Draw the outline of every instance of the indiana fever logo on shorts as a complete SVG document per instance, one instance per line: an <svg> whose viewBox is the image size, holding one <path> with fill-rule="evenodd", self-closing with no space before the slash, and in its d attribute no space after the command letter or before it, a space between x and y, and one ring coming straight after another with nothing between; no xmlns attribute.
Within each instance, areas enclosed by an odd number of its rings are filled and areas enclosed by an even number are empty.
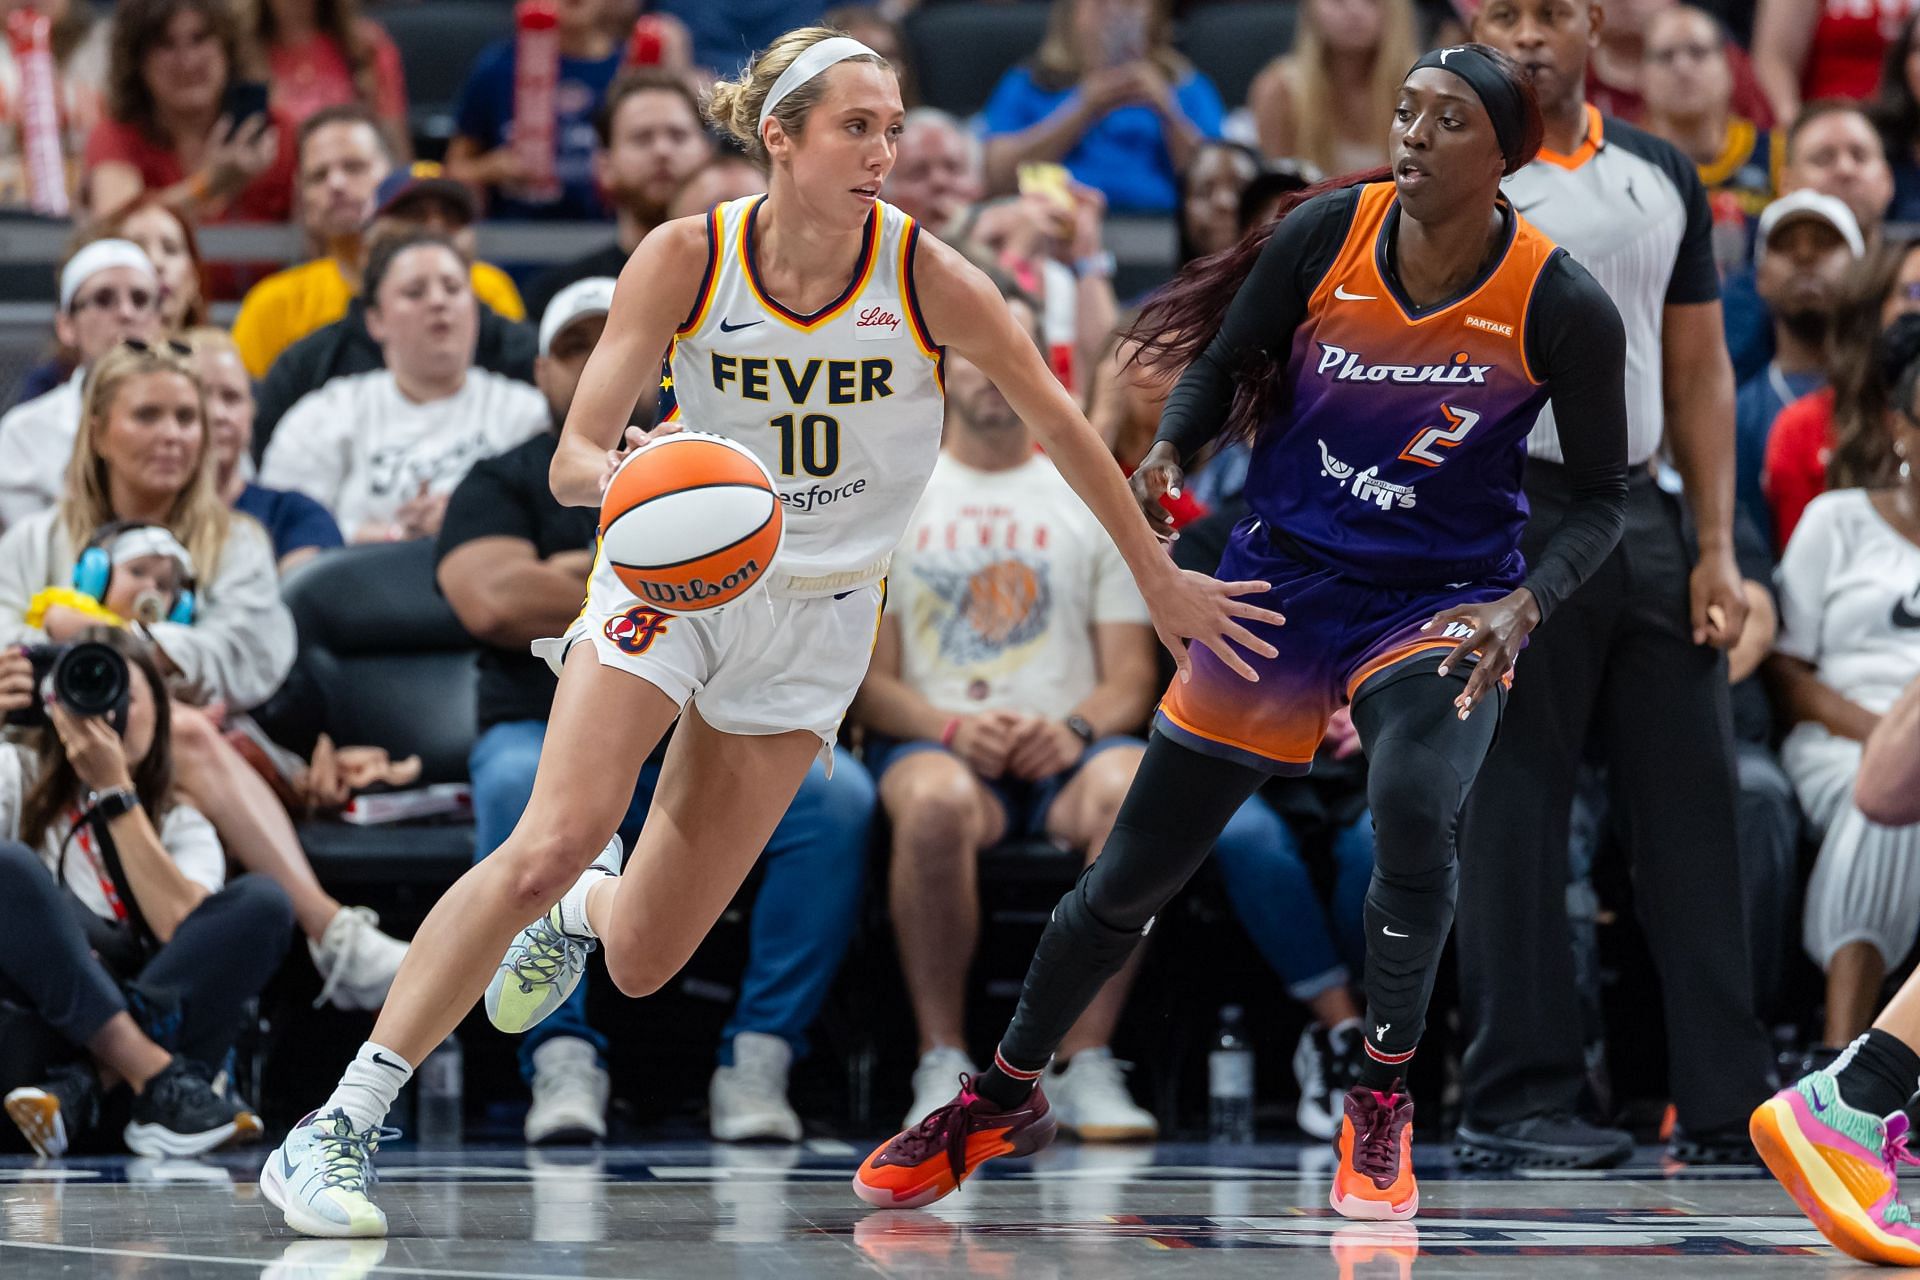
<svg viewBox="0 0 1920 1280"><path fill-rule="evenodd" d="M634 606L607 621L603 629L605 635L621 652L631 655L638 655L646 652L657 638L665 634L668 628L669 618L656 610L643 606Z"/></svg>

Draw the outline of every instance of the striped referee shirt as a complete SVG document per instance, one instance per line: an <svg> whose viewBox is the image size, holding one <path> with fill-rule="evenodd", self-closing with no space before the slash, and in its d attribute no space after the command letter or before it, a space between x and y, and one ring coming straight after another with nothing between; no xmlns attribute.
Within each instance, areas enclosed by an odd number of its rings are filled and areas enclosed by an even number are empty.
<svg viewBox="0 0 1920 1280"><path fill-rule="evenodd" d="M1628 337L1625 379L1629 466L1641 465L1657 451L1663 437L1662 344L1664 307L1715 301L1719 295L1711 241L1711 213L1694 163L1668 142L1602 115L1588 104L1586 135L1571 156L1542 149L1535 161L1504 180L1501 187L1516 211L1567 251L1600 283L1620 313ZM1556 463L1564 459L1551 405L1542 411L1527 443L1530 456Z"/></svg>

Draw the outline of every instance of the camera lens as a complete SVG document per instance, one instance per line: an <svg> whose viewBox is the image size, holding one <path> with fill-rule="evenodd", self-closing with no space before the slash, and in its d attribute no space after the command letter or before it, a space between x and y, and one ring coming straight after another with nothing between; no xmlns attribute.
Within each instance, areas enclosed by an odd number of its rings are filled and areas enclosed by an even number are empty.
<svg viewBox="0 0 1920 1280"><path fill-rule="evenodd" d="M109 646L94 641L74 645L61 655L50 675L56 698L75 715L85 717L107 716L125 704L129 690L129 671L125 658Z"/></svg>

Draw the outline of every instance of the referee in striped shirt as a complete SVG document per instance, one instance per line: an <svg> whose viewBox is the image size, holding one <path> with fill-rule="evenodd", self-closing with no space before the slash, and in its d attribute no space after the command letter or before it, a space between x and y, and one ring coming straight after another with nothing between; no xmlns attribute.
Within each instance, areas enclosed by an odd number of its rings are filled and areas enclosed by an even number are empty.
<svg viewBox="0 0 1920 1280"><path fill-rule="evenodd" d="M1577 1114L1585 1073L1567 910L1569 822L1575 779L1591 741L1609 768L1615 819L1633 862L1637 906L1661 979L1677 1127L1672 1153L1694 1161L1751 1160L1745 1119L1769 1094L1770 1047L1755 1015L1735 830L1735 784L1725 649L1739 638L1746 611L1732 547L1734 382L1724 339L1707 200L1693 162L1668 143L1601 115L1584 97L1587 58L1598 40L1602 9L1583 0L1484 0L1472 34L1520 61L1535 83L1547 131L1540 157L1503 183L1513 207L1571 254L1609 293L1626 324L1630 484L1624 537L1610 559L1535 632L1521 658L1499 736L1463 815L1458 933L1463 1012L1470 1033L1459 1156L1474 1166L1601 1167L1630 1155L1630 1134L1589 1124ZM1549 408L1530 437L1525 487L1532 513L1522 548L1532 558L1569 504L1558 436Z"/></svg>

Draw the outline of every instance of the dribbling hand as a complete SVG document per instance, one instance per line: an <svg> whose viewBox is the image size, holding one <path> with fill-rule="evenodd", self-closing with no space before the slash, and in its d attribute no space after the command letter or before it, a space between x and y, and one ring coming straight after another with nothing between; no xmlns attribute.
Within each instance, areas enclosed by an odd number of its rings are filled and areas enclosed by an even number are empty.
<svg viewBox="0 0 1920 1280"><path fill-rule="evenodd" d="M1463 605L1440 612L1421 628L1422 632L1442 632L1448 624L1457 622L1473 628L1471 633L1446 655L1437 670L1443 677L1470 654L1479 656L1463 690L1454 700L1459 720L1465 720L1484 695L1511 672L1526 637L1540 622L1540 609L1531 591L1522 587L1495 601L1482 605Z"/></svg>
<svg viewBox="0 0 1920 1280"><path fill-rule="evenodd" d="M1164 544L1178 538L1172 527L1174 517L1159 500L1164 496L1178 497L1184 474L1173 445L1166 442L1155 442L1130 478L1130 489L1153 531Z"/></svg>
<svg viewBox="0 0 1920 1280"><path fill-rule="evenodd" d="M631 425L625 428L620 446L606 452L604 468L598 483L599 493L604 496L613 476L631 449L656 439L682 431L683 427L679 423L665 422L649 430Z"/></svg>

